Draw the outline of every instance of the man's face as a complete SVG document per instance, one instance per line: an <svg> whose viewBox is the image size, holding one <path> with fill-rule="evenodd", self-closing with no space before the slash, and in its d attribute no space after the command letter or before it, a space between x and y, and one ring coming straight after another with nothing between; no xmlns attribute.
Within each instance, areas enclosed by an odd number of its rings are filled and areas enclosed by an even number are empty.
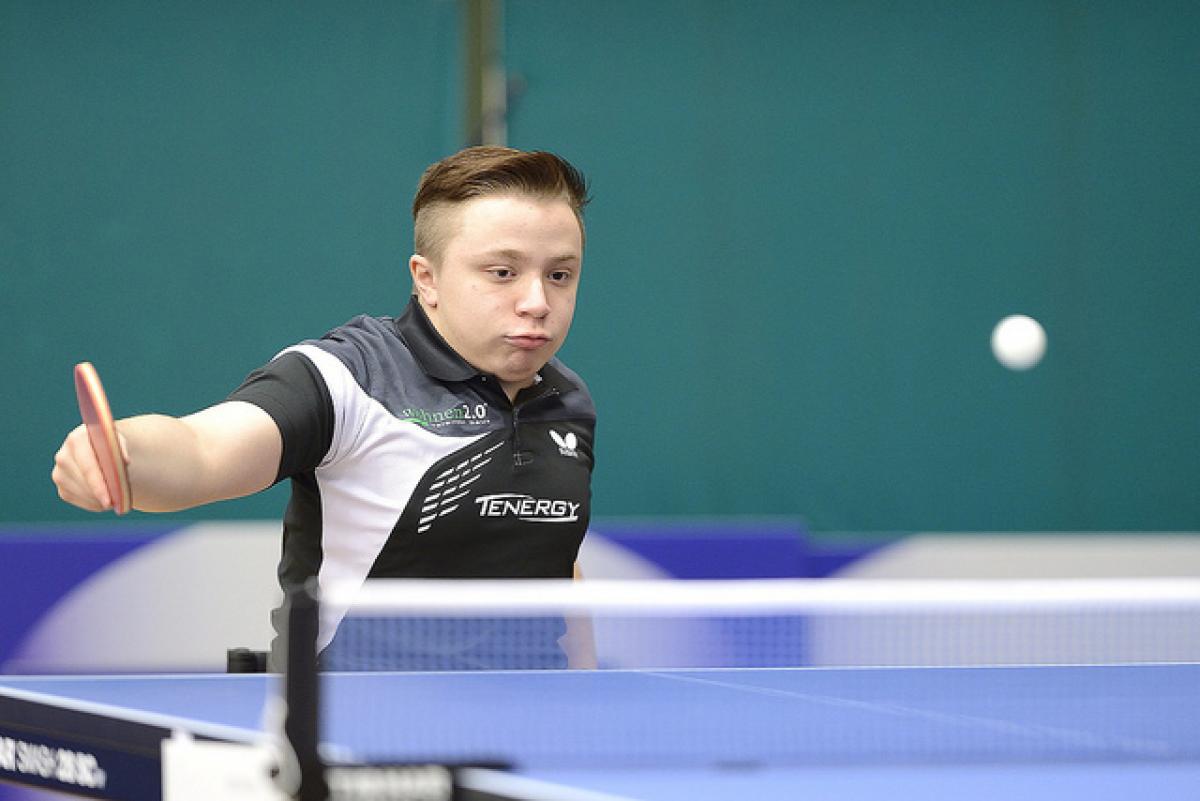
<svg viewBox="0 0 1200 801"><path fill-rule="evenodd" d="M578 221L567 201L539 199L523 195L503 195L478 198L457 205L446 216L448 235L438 264L418 255L409 264L419 297L436 329L455 351L478 370L496 376L511 399L522 388L531 385L535 375L561 347L572 322L582 261L582 232Z"/></svg>

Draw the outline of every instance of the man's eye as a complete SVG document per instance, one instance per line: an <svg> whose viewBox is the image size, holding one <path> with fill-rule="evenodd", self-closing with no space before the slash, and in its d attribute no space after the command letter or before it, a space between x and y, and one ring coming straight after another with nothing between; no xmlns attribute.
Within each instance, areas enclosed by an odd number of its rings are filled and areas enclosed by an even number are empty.
<svg viewBox="0 0 1200 801"><path fill-rule="evenodd" d="M572 273L568 270L556 270L550 274L551 280L557 283L566 283L570 281L572 277Z"/></svg>
<svg viewBox="0 0 1200 801"><path fill-rule="evenodd" d="M504 267L494 267L489 270L497 279L506 279L510 278L514 275L514 271L510 268Z"/></svg>

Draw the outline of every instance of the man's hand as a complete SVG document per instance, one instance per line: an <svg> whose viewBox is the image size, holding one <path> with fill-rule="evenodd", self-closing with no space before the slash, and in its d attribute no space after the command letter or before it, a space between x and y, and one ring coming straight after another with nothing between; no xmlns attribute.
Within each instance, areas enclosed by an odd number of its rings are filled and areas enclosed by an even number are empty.
<svg viewBox="0 0 1200 801"><path fill-rule="evenodd" d="M68 434L55 456L51 477L58 490L59 496L66 502L88 511L99 512L112 509L113 503L102 473L99 461L91 444L86 426L80 425ZM118 432L122 456L128 466L128 453L125 438Z"/></svg>

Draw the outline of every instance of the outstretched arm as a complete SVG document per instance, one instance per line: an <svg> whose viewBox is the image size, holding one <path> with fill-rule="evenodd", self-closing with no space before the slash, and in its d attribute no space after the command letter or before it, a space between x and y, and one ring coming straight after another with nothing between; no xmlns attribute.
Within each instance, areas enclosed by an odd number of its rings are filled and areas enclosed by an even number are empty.
<svg viewBox="0 0 1200 801"><path fill-rule="evenodd" d="M117 421L118 436L128 468L134 509L154 512L177 511L220 500L244 496L268 488L276 478L282 451L282 438L274 421L266 412L250 403L231 400L182 418L150 414ZM93 512L111 508L112 504L84 426L79 426L66 437L56 456L52 477L62 500Z"/></svg>

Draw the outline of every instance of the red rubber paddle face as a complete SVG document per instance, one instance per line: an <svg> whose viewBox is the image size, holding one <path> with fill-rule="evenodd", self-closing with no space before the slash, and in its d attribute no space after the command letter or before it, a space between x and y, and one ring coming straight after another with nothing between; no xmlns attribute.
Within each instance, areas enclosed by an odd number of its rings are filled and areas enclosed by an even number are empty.
<svg viewBox="0 0 1200 801"><path fill-rule="evenodd" d="M91 444L97 458L112 501L112 509L119 515L127 513L131 507L131 494L125 463L121 453L114 421L104 390L97 372L90 362L82 362L76 365L74 373L77 398L81 417L86 426Z"/></svg>

